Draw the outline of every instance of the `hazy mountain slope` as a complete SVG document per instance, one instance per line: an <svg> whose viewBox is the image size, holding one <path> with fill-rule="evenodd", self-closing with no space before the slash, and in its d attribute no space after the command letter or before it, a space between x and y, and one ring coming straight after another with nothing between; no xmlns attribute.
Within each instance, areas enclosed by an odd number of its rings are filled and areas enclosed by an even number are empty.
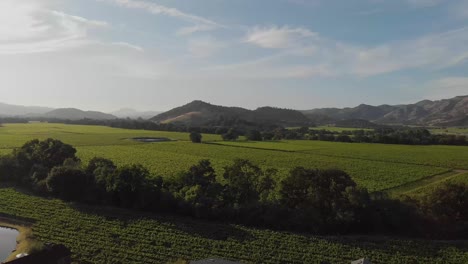
<svg viewBox="0 0 468 264"><path fill-rule="evenodd" d="M167 123L172 122L177 123L181 123L193 125L201 125L216 121L222 119L227 119L234 118L248 114L249 110L241 108L235 107L227 107L214 105L201 101L197 100L192 102L185 105L181 106L160 114L150 119L153 121L163 123Z"/></svg>
<svg viewBox="0 0 468 264"><path fill-rule="evenodd" d="M133 109L127 108L123 108L116 111L109 113L119 118L127 118L136 119L140 118L145 119L149 119L161 113L160 111L138 111Z"/></svg>
<svg viewBox="0 0 468 264"><path fill-rule="evenodd" d="M13 116L34 115L38 115L46 113L54 109L52 108L42 107L30 106L10 105L11 104L0 103L0 116Z"/></svg>
<svg viewBox="0 0 468 264"><path fill-rule="evenodd" d="M322 119L325 122L335 122L340 120L355 119L361 119L383 124L400 124L423 125L441 125L445 124L460 125L465 125L468 114L468 96L459 96L454 98L435 101L425 100L414 104L390 106L390 105L371 106L362 104L354 108L345 108L341 109L335 108L325 108L302 111L306 116L312 120Z"/></svg>
<svg viewBox="0 0 468 264"><path fill-rule="evenodd" d="M118 118L116 116L100 112L94 111L85 111L73 108L62 108L60 109L56 109L46 113L46 114L42 115L47 118L52 118L70 120L92 119L97 120L105 120L114 119Z"/></svg>

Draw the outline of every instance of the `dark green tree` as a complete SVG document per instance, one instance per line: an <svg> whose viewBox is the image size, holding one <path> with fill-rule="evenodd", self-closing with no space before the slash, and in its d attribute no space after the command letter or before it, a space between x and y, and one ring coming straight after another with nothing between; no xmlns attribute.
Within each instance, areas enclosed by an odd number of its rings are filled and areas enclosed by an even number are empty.
<svg viewBox="0 0 468 264"><path fill-rule="evenodd" d="M222 135L222 139L225 141L234 141L238 139L239 135L237 131L233 128L230 128L227 133L223 134Z"/></svg>
<svg viewBox="0 0 468 264"><path fill-rule="evenodd" d="M191 132L190 135L190 140L194 143L201 143L202 141L202 135L198 132Z"/></svg>
<svg viewBox="0 0 468 264"><path fill-rule="evenodd" d="M65 160L70 159L79 160L76 156L76 149L69 145L57 140L49 138L43 141L33 140L28 142L15 152L15 156L16 156L21 165L27 166L30 168L35 164L41 165L49 169L51 169L56 166L61 166Z"/></svg>
<svg viewBox="0 0 468 264"><path fill-rule="evenodd" d="M257 204L260 200L264 199L266 200L273 189L275 185L273 178L276 173L276 170L268 170L264 171L259 167L248 160L240 159L236 159L233 164L224 168L225 170L223 176L227 183L225 187L225 194L226 202L235 208L244 206Z"/></svg>
<svg viewBox="0 0 468 264"><path fill-rule="evenodd" d="M135 206L138 203L140 203L139 199L144 191L145 189L146 180L149 176L149 171L141 165L127 165L117 169L111 176L106 183L106 190L113 195L113 202L117 205L130 208Z"/></svg>
<svg viewBox="0 0 468 264"><path fill-rule="evenodd" d="M74 168L69 167L59 166L52 169L46 179L46 185L48 190L53 194L62 199L67 200L81 200L82 196L85 191L89 186L89 181L86 175L82 170Z"/></svg>
<svg viewBox="0 0 468 264"><path fill-rule="evenodd" d="M260 131L256 130L249 130L246 135L246 137L248 140L255 141L262 141L262 133L261 135Z"/></svg>
<svg viewBox="0 0 468 264"><path fill-rule="evenodd" d="M220 195L221 193L222 187L216 180L216 174L209 160L201 160L199 163L193 166L186 172L181 173L170 183L171 189L175 195L176 198L182 200L188 204L194 209L196 214L200 214L205 213L209 210L219 206L221 199Z"/></svg>

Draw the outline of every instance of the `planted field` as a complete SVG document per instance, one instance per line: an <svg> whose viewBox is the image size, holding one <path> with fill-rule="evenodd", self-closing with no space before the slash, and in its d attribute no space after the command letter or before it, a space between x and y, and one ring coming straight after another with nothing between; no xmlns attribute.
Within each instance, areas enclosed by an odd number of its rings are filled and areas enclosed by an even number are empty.
<svg viewBox="0 0 468 264"><path fill-rule="evenodd" d="M9 149L23 145L27 141L33 139L39 139L54 138L77 147L80 146L94 146L117 145L126 145L145 144L136 142L131 138L146 137L150 137L167 138L175 140L189 140L187 133L156 131L119 129L107 127L97 126L68 125L60 124L38 123L40 124L7 124L0 128L0 149ZM209 141L220 140L222 137L215 135L203 135L203 139Z"/></svg>
<svg viewBox="0 0 468 264"><path fill-rule="evenodd" d="M453 174L440 180L429 183L431 184L422 185L418 187L409 190L405 192L400 192L400 193L411 196L415 196L422 197L432 192L437 188L447 183L463 183L468 184L468 172L454 172Z"/></svg>
<svg viewBox="0 0 468 264"><path fill-rule="evenodd" d="M316 155L305 153L285 152L257 149L240 148L211 144L203 144L199 145L185 142L168 142L145 145L78 147L78 155L86 161L96 156L100 156L112 159L118 164L140 163L148 167L153 173L163 176L173 175L182 170L187 169L201 159L210 159L217 171L222 173L223 166L230 164L234 158L243 158L248 159L264 167L278 168L280 177L294 167L299 166L310 168L337 168L342 169L349 173L357 183L372 190L382 190L400 185L405 182L414 181L433 174L445 172L446 168L433 167L407 164L360 160L345 158Z"/></svg>
<svg viewBox="0 0 468 264"><path fill-rule="evenodd" d="M466 127L453 127L451 128L446 128L430 129L431 133L438 134L444 134L459 135L463 135L468 136L468 128Z"/></svg>
<svg viewBox="0 0 468 264"><path fill-rule="evenodd" d="M468 245L462 242L456 243L410 240L398 240L390 238L348 237L318 237L264 230L259 230L233 225L196 221L181 217L145 215L129 211L112 208L106 209L70 205L58 200L46 199L20 193L12 189L1 188L0 193L0 213L31 219L34 223L33 230L38 237L45 241L63 244L71 248L75 258L80 261L92 263L166 263L177 258L200 259L215 257L238 260L244 263L319 263L324 260L333 263L345 263L366 256L376 263L468 263Z"/></svg>
<svg viewBox="0 0 468 264"><path fill-rule="evenodd" d="M188 133L166 132L118 129L98 126L85 126L54 124L8 124L0 128L0 154L7 154L15 147L19 147L27 141L36 138L44 139L50 137L61 140L76 147L79 155L85 162L96 156L110 158L118 164L130 164L139 163L148 167L155 175L170 176L188 168L202 159L210 159L220 176L223 171L223 167L236 158L248 158L263 167L278 168L280 177L296 166L312 168L337 168L348 172L356 182L372 191L388 189L416 181L426 177L447 172L455 168L468 168L468 152L465 147L431 146L412 146L369 144L355 144L313 141L246 142L221 142L218 135L204 135L203 140L209 144L194 144L188 141ZM137 137L149 137L168 138L179 141L152 143L144 143L131 140Z"/></svg>
<svg viewBox="0 0 468 264"><path fill-rule="evenodd" d="M241 147L287 151L308 154L366 160L371 161L380 161L420 165L435 166L447 168L468 169L468 147L464 146L444 146L440 145L428 146L397 145L383 144L342 143L319 141L289 141L267 142L225 142L221 141L215 143L218 144Z"/></svg>

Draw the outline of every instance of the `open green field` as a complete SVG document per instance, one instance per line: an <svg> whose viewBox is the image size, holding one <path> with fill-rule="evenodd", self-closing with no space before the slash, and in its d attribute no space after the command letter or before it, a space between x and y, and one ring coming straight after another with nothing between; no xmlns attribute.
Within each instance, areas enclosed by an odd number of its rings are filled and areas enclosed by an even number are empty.
<svg viewBox="0 0 468 264"><path fill-rule="evenodd" d="M468 263L468 246L466 242L441 242L425 240L400 240L392 238L354 237L320 237L255 229L234 225L207 222L181 217L141 214L136 212L112 208L106 209L68 204L58 200L42 198L22 193L9 188L0 188L0 213L13 217L28 218L33 223L33 232L43 241L64 244L74 252L74 258L84 263L114 264L125 263L164 263L179 258L192 260L216 257L236 260L246 263L319 263L324 260L334 264L349 263L354 260L364 257L371 259L374 263L447 263L451 264Z"/></svg>
<svg viewBox="0 0 468 264"><path fill-rule="evenodd" d="M430 129L430 132L434 134L446 134L459 135L463 135L468 136L468 127L457 127L459 128L454 127L450 127L448 128L442 128Z"/></svg>
<svg viewBox="0 0 468 264"><path fill-rule="evenodd" d="M341 169L349 173L357 183L373 191L390 189L435 175L449 172L455 169L468 169L468 152L466 147L442 146L413 146L370 144L359 144L313 141L246 142L223 142L218 135L204 135L205 144L194 144L188 141L188 133L129 130L95 126L85 126L54 124L8 124L0 128L0 154L5 154L29 140L36 138L44 139L50 137L59 139L76 147L81 158L85 162L96 156L110 158L120 165L139 163L149 168L153 174L167 177L187 169L202 159L210 159L219 175L223 173L223 167L231 163L234 158L246 158L265 168L275 168L279 170L279 177L283 177L292 167L299 166L311 168L334 168ZM166 137L177 141L154 143L142 143L130 139L135 137Z"/></svg>
<svg viewBox="0 0 468 264"><path fill-rule="evenodd" d="M65 244L74 252L74 258L84 263L163 263L180 258L193 260L214 257L237 260L247 263L319 263L324 260L333 263L346 263L364 257L370 258L374 263L468 263L468 244L464 242L449 242L373 237L322 237L248 228L236 225L201 221L177 216L147 214L115 208L92 207L34 196L10 188L0 187L0 215L22 219L26 218L33 222L33 231L43 241ZM262 166L278 169L280 178L295 166L314 168L336 168L346 170L360 186L368 187L371 191L385 190L414 195L426 192L445 181L468 182L468 175L464 172L468 167L468 152L466 147L438 146L412 146L369 144L353 144L316 141L241 142L223 142L217 135L204 135L205 144L194 144L188 141L188 133L116 129L107 127L54 124L7 124L0 128L0 154L7 154L27 141L35 138L44 139L49 137L59 139L76 147L80 158L85 162L96 156L106 157L115 161L118 165L140 163L148 167L154 175L168 177L188 168L201 159L210 159L219 175L223 172L223 167L236 158L247 158ZM175 141L155 143L144 143L133 141L134 137L166 137Z"/></svg>
<svg viewBox="0 0 468 264"><path fill-rule="evenodd" d="M315 130L325 130L333 132L352 131L362 130L367 131L371 131L374 129L358 128L348 128L344 127L328 126L318 126L316 127L310 127L310 129ZM301 127L299 127L291 127L287 129L297 129Z"/></svg>

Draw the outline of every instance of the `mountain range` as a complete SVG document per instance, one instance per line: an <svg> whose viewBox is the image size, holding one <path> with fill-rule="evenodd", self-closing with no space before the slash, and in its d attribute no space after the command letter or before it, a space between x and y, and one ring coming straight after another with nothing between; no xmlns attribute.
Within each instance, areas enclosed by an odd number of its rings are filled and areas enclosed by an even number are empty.
<svg viewBox="0 0 468 264"><path fill-rule="evenodd" d="M230 126L238 124L249 124L295 126L302 126L314 124L328 124L345 125L356 124L360 126L372 127L376 124L401 125L448 126L468 126L468 95L435 101L425 100L413 104L391 105L383 105L375 106L363 104L353 108L323 108L308 110L296 110L271 107L262 107L252 110L239 107L229 107L216 105L198 100L162 113L154 111L141 112L131 109L121 109L110 114L96 111L85 111L73 108L64 108L56 109L45 107L29 106L20 106L0 103L0 117L48 118L74 120L86 119L107 120L119 118L146 119L159 123L168 123L198 126Z"/></svg>
<svg viewBox="0 0 468 264"><path fill-rule="evenodd" d="M326 108L300 111L313 121L320 123L324 120L328 122L351 119L361 119L371 121L380 124L426 125L445 126L445 125L454 126L464 126L468 125L468 96L458 96L453 98L434 101L424 100L414 104L400 105L386 105L374 106L363 104L353 108Z"/></svg>
<svg viewBox="0 0 468 264"><path fill-rule="evenodd" d="M53 108L44 107L32 106L21 106L2 103L0 103L0 116L16 116L35 115L39 115L44 114L53 110Z"/></svg>
<svg viewBox="0 0 468 264"><path fill-rule="evenodd" d="M113 115L100 112L96 111L84 111L79 109L73 108L62 108L58 109L55 109L42 115L42 117L49 118L57 119L72 120L93 119L94 120L106 120L117 119L117 117Z"/></svg>

